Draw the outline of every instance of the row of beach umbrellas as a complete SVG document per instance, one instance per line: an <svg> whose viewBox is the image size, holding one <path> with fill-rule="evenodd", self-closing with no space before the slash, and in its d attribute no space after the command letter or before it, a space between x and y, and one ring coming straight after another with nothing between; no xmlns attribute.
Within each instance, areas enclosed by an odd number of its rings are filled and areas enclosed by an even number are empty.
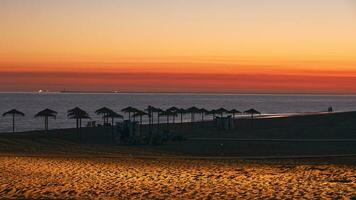
<svg viewBox="0 0 356 200"><path fill-rule="evenodd" d="M169 108L165 110L151 106L148 106L146 109L142 110L130 106L120 110L127 114L129 120L133 119L135 122L138 117L141 125L143 116L148 116L149 120L149 124L153 124L155 113L157 117L157 123L160 124L160 117L166 116L167 120L167 125L171 116L173 119L173 123L175 123L175 119L179 115L181 124L183 121L183 115L187 114L191 114L191 122L195 122L195 116L199 113L201 116L201 121L204 121L204 115L212 115L214 119L217 116L223 117L225 113L226 114L231 114L234 119L237 114L246 114L251 115L251 118L258 114L262 114L260 112L254 109L250 109L243 112L236 110L237 109L228 110L224 108L215 109L211 110L207 110L203 108L198 108L194 106L187 109L174 107L174 106ZM82 119L90 119L89 113L78 107L76 107L67 111L67 118L76 120L76 127L79 132L82 126ZM102 116L104 124L109 124L109 120L111 120L111 124L114 124L114 120L118 118L124 118L124 117L111 109L103 107L95 111L96 114ZM44 118L44 128L47 133L48 130L48 120L51 118L56 118L57 112L53 110L47 108L39 112L34 116L37 118ZM15 118L18 116L25 116L24 113L15 109L9 111L4 113L3 116L12 116L12 131L15 132Z"/></svg>

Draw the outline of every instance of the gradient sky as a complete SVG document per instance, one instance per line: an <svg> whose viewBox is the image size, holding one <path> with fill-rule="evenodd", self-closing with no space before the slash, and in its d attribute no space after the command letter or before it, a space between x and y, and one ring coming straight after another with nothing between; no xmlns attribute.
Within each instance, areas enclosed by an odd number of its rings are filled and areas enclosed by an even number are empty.
<svg viewBox="0 0 356 200"><path fill-rule="evenodd" d="M356 93L356 0L189 0L7 0L0 0L0 91L36 91L40 89L58 91L65 88L69 90L145 92L205 92L322 93Z"/></svg>

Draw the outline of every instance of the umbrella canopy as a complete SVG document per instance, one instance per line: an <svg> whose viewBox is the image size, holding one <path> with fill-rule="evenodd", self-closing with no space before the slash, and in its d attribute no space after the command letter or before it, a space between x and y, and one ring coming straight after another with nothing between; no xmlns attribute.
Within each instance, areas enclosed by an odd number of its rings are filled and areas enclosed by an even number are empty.
<svg viewBox="0 0 356 200"><path fill-rule="evenodd" d="M208 114L206 113L210 112L206 109L202 108L201 110L200 108L200 113Z"/></svg>
<svg viewBox="0 0 356 200"><path fill-rule="evenodd" d="M204 115L206 115L209 111L203 108L200 109L201 116L201 120L204 121Z"/></svg>
<svg viewBox="0 0 356 200"><path fill-rule="evenodd" d="M129 115L129 120L131 120L131 113L136 113L138 110L139 112L139 110L130 106L128 107L127 107L121 110L122 112L130 114Z"/></svg>
<svg viewBox="0 0 356 200"><path fill-rule="evenodd" d="M133 116L131 117L138 117L147 115L149 114L145 112L140 110L137 110Z"/></svg>
<svg viewBox="0 0 356 200"><path fill-rule="evenodd" d="M57 112L47 108L48 109L45 109L41 111L35 115L36 118L41 117L45 118L44 119L45 127L45 131L47 134L48 128L48 118L56 118Z"/></svg>
<svg viewBox="0 0 356 200"><path fill-rule="evenodd" d="M139 110L133 107L129 106L130 107L127 107L121 110L122 112L129 113L134 113L138 111L139 111Z"/></svg>
<svg viewBox="0 0 356 200"><path fill-rule="evenodd" d="M88 113L87 112L83 110L78 107L75 107L75 108L68 110L67 115L68 118L73 119L88 119L90 118Z"/></svg>
<svg viewBox="0 0 356 200"><path fill-rule="evenodd" d="M220 108L216 110L216 113L221 115L222 118L223 114L228 112L229 111L224 108Z"/></svg>
<svg viewBox="0 0 356 200"><path fill-rule="evenodd" d="M192 107L191 107L187 109L186 110L187 113L200 113L200 109L194 106Z"/></svg>
<svg viewBox="0 0 356 200"><path fill-rule="evenodd" d="M10 115L12 116L14 115L17 116L15 115L20 116L25 116L25 114L24 113L19 111L15 109L13 109L7 112L3 113L3 117Z"/></svg>
<svg viewBox="0 0 356 200"><path fill-rule="evenodd" d="M112 112L114 111L106 107L103 107L99 109L94 112L98 115L106 115L111 112Z"/></svg>
<svg viewBox="0 0 356 200"><path fill-rule="evenodd" d="M147 115L149 114L145 112L140 110L136 110L138 111L136 112L135 113L132 117L137 118L135 117L140 117L140 124L142 124L142 117L146 115Z"/></svg>
<svg viewBox="0 0 356 200"><path fill-rule="evenodd" d="M38 117L49 117L56 118L57 112L53 110L46 108L48 109L45 109L39 112L35 115L36 119Z"/></svg>
<svg viewBox="0 0 356 200"><path fill-rule="evenodd" d="M12 130L14 134L15 131L15 116L23 116L21 117L25 116L25 114L15 109L13 109L7 112L3 113L3 117L8 116L8 115L12 116Z"/></svg>
<svg viewBox="0 0 356 200"><path fill-rule="evenodd" d="M169 108L165 111L174 112L176 112L180 109L174 106Z"/></svg>
<svg viewBox="0 0 356 200"><path fill-rule="evenodd" d="M231 109L233 110L228 111L228 113L233 115L233 117L234 119L236 114L241 114L241 112L235 109Z"/></svg>
<svg viewBox="0 0 356 200"><path fill-rule="evenodd" d="M196 113L200 113L200 109L194 106L192 107L191 107L187 109L186 110L187 113L191 113L191 122L194 122L194 117Z"/></svg>
<svg viewBox="0 0 356 200"><path fill-rule="evenodd" d="M150 105L151 106L149 106L144 110L147 111L149 118L150 118L149 121L150 124L153 124L153 115L154 113L158 113L162 111L161 109L154 107Z"/></svg>
<svg viewBox="0 0 356 200"><path fill-rule="evenodd" d="M260 112L254 109L250 109L243 112L246 114L250 114L253 119L253 116L257 114L262 114Z"/></svg>
<svg viewBox="0 0 356 200"><path fill-rule="evenodd" d="M228 111L228 113L233 114L239 114L242 112L235 109L231 109L233 110Z"/></svg>
<svg viewBox="0 0 356 200"><path fill-rule="evenodd" d="M178 114L180 114L180 120L182 124L183 122L183 114L187 113L186 112L186 110L182 108L179 109L175 112Z"/></svg>
<svg viewBox="0 0 356 200"><path fill-rule="evenodd" d="M103 115L104 125L107 123L108 123L108 118L105 116L112 112L114 111L106 107L103 107L99 109L94 112L98 115Z"/></svg>

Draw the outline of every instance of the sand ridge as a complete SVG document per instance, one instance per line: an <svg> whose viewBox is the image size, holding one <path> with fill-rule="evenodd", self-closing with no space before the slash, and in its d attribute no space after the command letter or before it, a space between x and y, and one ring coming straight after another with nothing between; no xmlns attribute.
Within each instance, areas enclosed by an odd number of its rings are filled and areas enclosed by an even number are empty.
<svg viewBox="0 0 356 200"><path fill-rule="evenodd" d="M65 198L84 199L213 199L269 199L273 198L282 199L299 198L314 199L332 199L337 198L348 199L356 196L356 167L348 165L325 165L275 164L269 164L256 162L229 161L170 159L159 159L155 160L132 158L118 158L114 159L106 158L68 158L34 157L0 157L0 198L38 198L61 199Z"/></svg>

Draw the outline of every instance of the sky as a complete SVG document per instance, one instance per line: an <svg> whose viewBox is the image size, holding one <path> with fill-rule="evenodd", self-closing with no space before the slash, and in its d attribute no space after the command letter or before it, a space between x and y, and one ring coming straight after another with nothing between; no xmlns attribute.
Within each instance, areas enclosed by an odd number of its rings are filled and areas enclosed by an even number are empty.
<svg viewBox="0 0 356 200"><path fill-rule="evenodd" d="M146 92L211 92L246 93L356 93L356 0L180 0L0 0L0 91L36 91L40 89L52 91L69 90L96 91Z"/></svg>

